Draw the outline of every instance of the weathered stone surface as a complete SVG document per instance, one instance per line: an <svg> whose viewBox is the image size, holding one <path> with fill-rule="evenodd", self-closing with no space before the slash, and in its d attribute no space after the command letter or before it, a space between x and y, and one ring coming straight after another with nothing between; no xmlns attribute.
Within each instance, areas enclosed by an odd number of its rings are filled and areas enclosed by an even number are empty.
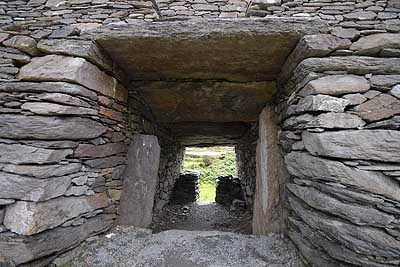
<svg viewBox="0 0 400 267"><path fill-rule="evenodd" d="M303 152L291 152L285 156L285 161L287 168L291 175L304 179L318 180L323 181L330 181L352 186L371 193L382 195L395 200L400 201L400 192L398 189L398 183L394 180L378 172L361 170L347 166L341 162L315 157Z"/></svg>
<svg viewBox="0 0 400 267"><path fill-rule="evenodd" d="M378 55L381 50L385 48L400 48L400 34L383 33L381 34L374 34L366 36L361 38L356 42L351 45L350 49L355 50L357 54L368 55Z"/></svg>
<svg viewBox="0 0 400 267"><path fill-rule="evenodd" d="M380 229L369 227L361 227L342 221L337 220L331 217L327 217L323 215L319 215L304 208L296 201L291 198L290 203L296 212L305 223L315 230L320 231L341 244L352 244L349 246L359 253L366 255L370 255L380 257L398 257L400 242Z"/></svg>
<svg viewBox="0 0 400 267"><path fill-rule="evenodd" d="M82 107L86 107L87 108L92 106L85 101L84 101L79 98L71 96L66 94L58 93L44 93L36 96L41 100L69 105L74 106Z"/></svg>
<svg viewBox="0 0 400 267"><path fill-rule="evenodd" d="M182 21L133 23L129 25L115 25L112 29L103 27L86 33L92 37L127 73L135 74L134 80L144 80L209 79L233 81L261 81L272 80L280 73L280 68L302 35L323 33L327 32L327 26L323 21L313 19L307 20L288 18L244 19L233 19L195 19ZM169 60L160 60L167 56Z"/></svg>
<svg viewBox="0 0 400 267"><path fill-rule="evenodd" d="M392 96L385 94L380 94L372 99L360 105L355 107L354 109L364 120L369 121L375 121L380 120L391 117L396 114L400 114L400 100Z"/></svg>
<svg viewBox="0 0 400 267"><path fill-rule="evenodd" d="M85 161L85 164L92 168L109 168L114 167L118 165L124 164L126 162L126 158L123 156L110 156L108 157L102 158L89 160Z"/></svg>
<svg viewBox="0 0 400 267"><path fill-rule="evenodd" d="M260 112L267 102L271 102L277 90L275 82L240 82L207 81L205 82L135 82L134 87L144 97L159 121L164 122L219 122L256 121ZM190 107L190 112L187 111Z"/></svg>
<svg viewBox="0 0 400 267"><path fill-rule="evenodd" d="M82 225L74 227L60 227L50 231L46 231L30 237L21 236L17 237L8 235L5 233L0 235L0 250L4 256L12 260L17 264L25 263L39 258L44 257L77 245L92 236L104 232L110 228L113 222L113 215L100 215L93 218L89 219Z"/></svg>
<svg viewBox="0 0 400 267"><path fill-rule="evenodd" d="M57 197L62 195L65 193L71 182L71 178L67 176L65 177L61 177L45 179L41 179L33 178L25 176L17 175L4 172L0 172L0 182L2 190L0 190L0 198L13 199L18 199L30 201L42 201Z"/></svg>
<svg viewBox="0 0 400 267"><path fill-rule="evenodd" d="M81 169L81 163L69 163L67 164L43 165L44 166L32 165L16 165L8 164L4 166L2 170L6 172L22 175L35 177L41 179L66 175L77 172Z"/></svg>
<svg viewBox="0 0 400 267"><path fill-rule="evenodd" d="M72 56L80 57L84 58L102 68L108 71L112 71L112 62L109 58L105 57L101 49L95 42L88 40L82 40L56 39L40 40L37 46L37 48L41 51L47 54L58 54Z"/></svg>
<svg viewBox="0 0 400 267"><path fill-rule="evenodd" d="M347 131L316 133L304 132L302 136L306 149L311 153L315 155L334 157L349 159L360 159L393 162L400 162L400 132L391 130L351 130Z"/></svg>
<svg viewBox="0 0 400 267"><path fill-rule="evenodd" d="M0 83L0 91L11 92L33 92L37 93L40 92L59 93L63 93L73 95L78 95L83 96L89 98L93 100L97 100L98 98L95 92L93 92L79 85L70 83L60 82L43 82L39 83L23 82L15 82L11 83Z"/></svg>
<svg viewBox="0 0 400 267"><path fill-rule="evenodd" d="M371 84L373 89L375 89L381 91L387 91L391 89L395 85L400 83L400 75L373 75L370 79Z"/></svg>
<svg viewBox="0 0 400 267"><path fill-rule="evenodd" d="M96 67L82 58L68 57L57 55L47 55L49 56L40 57L32 59L30 63L21 67L18 78L24 81L59 81L77 83L102 94L113 97L117 86L117 81L113 78L106 74Z"/></svg>
<svg viewBox="0 0 400 267"><path fill-rule="evenodd" d="M74 117L35 116L10 115L2 115L0 118L0 137L4 138L19 139L33 139L31 138L46 140L85 140L95 138L106 132L106 127L96 121L90 119Z"/></svg>
<svg viewBox="0 0 400 267"><path fill-rule="evenodd" d="M124 174L123 183L123 187L124 189L122 193L119 212L120 211L119 224L140 227L147 227L151 224L154 199L158 180L158 172L160 156L160 147L158 143L157 137L148 135L141 135L137 134L133 136L132 142L128 151L127 167Z"/></svg>
<svg viewBox="0 0 400 267"><path fill-rule="evenodd" d="M341 95L352 93L362 93L368 91L370 88L368 81L363 77L352 75L330 75L314 80L310 81L303 89L300 94L304 96L319 94L336 95L334 96Z"/></svg>
<svg viewBox="0 0 400 267"><path fill-rule="evenodd" d="M349 101L349 106L359 105L367 101L367 98L361 94L357 93L358 94L348 94L343 96L343 98Z"/></svg>
<svg viewBox="0 0 400 267"><path fill-rule="evenodd" d="M390 93L393 97L394 96L399 99L400 99L400 84L399 84L395 86L390 90L389 94Z"/></svg>
<svg viewBox="0 0 400 267"><path fill-rule="evenodd" d="M17 144L0 144L0 162L4 163L23 164L34 164L55 163L59 162L63 160L74 152L70 149L60 150L56 150L40 148L29 146Z"/></svg>
<svg viewBox="0 0 400 267"><path fill-rule="evenodd" d="M373 20L378 15L374 12L370 11L358 11L349 13L343 15L344 17L345 18L349 20L355 19L358 20Z"/></svg>
<svg viewBox="0 0 400 267"><path fill-rule="evenodd" d="M253 0L252 3L252 5L256 5L260 7L262 9L266 9L271 6L277 6L281 5L281 0Z"/></svg>
<svg viewBox="0 0 400 267"><path fill-rule="evenodd" d="M388 129L393 130L400 129L400 116L394 116L394 117L390 119L369 124L364 128L369 128L373 129L375 128Z"/></svg>
<svg viewBox="0 0 400 267"><path fill-rule="evenodd" d="M288 187L291 192L310 206L318 210L338 216L350 221L355 224L360 225L369 225L381 227L388 227L390 223L394 221L394 216L381 212L374 208L366 206L347 204L331 197L330 196L310 187L304 187L293 184L288 185Z"/></svg>
<svg viewBox="0 0 400 267"><path fill-rule="evenodd" d="M75 158L76 157L95 158L105 157L117 154L119 154L126 151L127 150L127 146L122 144L116 143L109 143L107 144L101 145L81 144L78 146L74 153Z"/></svg>
<svg viewBox="0 0 400 267"><path fill-rule="evenodd" d="M256 160L256 187L254 199L253 216L252 225L254 234L281 233L285 231L286 224L285 219L286 211L284 205L285 194L284 187L288 174L285 170L282 153L278 144L278 117L272 107L265 107L260 115L259 122L259 138L257 143Z"/></svg>
<svg viewBox="0 0 400 267"><path fill-rule="evenodd" d="M324 113L317 116L313 116L309 114L304 114L299 116L291 117L284 122L283 127L285 129L300 129L313 128L344 129L348 129L357 128L365 125L365 122L361 118L356 115L344 113L328 112L330 113Z"/></svg>
<svg viewBox="0 0 400 267"><path fill-rule="evenodd" d="M359 31L355 29L350 29L352 28L346 29L348 28L335 27L332 31L332 35L342 38L349 39L353 39L357 38L360 34L360 31Z"/></svg>
<svg viewBox="0 0 400 267"><path fill-rule="evenodd" d="M325 95L316 95L314 96L308 96L300 100L296 108L296 113L310 112L317 111L343 112L345 108L348 104L349 103L347 100L339 98L329 96Z"/></svg>
<svg viewBox="0 0 400 267"><path fill-rule="evenodd" d="M16 35L9 39L4 42L3 41L3 45L10 47L16 48L22 51L27 53L32 56L36 56L40 53L38 49L37 48L37 44L36 40L28 36Z"/></svg>
<svg viewBox="0 0 400 267"><path fill-rule="evenodd" d="M45 230L54 228L71 219L77 217L82 214L106 207L108 203L108 198L105 192L91 196L73 197L61 197L39 203L31 202L19 201L7 207L4 223L10 230L16 233L26 235L31 235L36 234Z"/></svg>
<svg viewBox="0 0 400 267"><path fill-rule="evenodd" d="M38 102L27 102L22 105L21 108L25 110L28 110L36 114L43 115L97 115L98 111L94 109L87 108L81 107L76 107L56 104L52 103Z"/></svg>
<svg viewBox="0 0 400 267"><path fill-rule="evenodd" d="M88 187L87 185L82 185L84 186L72 186L68 189L64 195L67 196L78 196L89 195L93 195L95 192Z"/></svg>

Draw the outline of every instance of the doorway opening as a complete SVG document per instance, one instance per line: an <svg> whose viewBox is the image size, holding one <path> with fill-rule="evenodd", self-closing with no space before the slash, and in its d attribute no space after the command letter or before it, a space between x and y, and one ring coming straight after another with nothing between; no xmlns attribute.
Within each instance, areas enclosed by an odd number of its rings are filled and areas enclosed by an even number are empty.
<svg viewBox="0 0 400 267"><path fill-rule="evenodd" d="M217 186L217 182L220 188L224 186L225 177L237 177L237 168L235 148L230 146L214 146L212 147L186 147L185 151L183 167L184 171L198 171L200 175L199 180L199 196L197 201L202 202L214 202L223 199L216 199Z"/></svg>

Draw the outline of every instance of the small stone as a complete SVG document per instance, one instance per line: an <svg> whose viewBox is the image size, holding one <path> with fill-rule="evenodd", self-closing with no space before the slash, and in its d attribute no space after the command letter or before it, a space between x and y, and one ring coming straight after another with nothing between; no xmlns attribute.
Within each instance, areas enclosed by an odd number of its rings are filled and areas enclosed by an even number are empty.
<svg viewBox="0 0 400 267"><path fill-rule="evenodd" d="M360 105L355 107L354 110L365 120L370 122L384 119L400 113L400 100L392 96L385 94L380 94L374 98Z"/></svg>
<svg viewBox="0 0 400 267"><path fill-rule="evenodd" d="M355 11L357 12L353 12L345 14L342 16L347 20L372 20L376 18L377 16L378 15L374 12L370 11Z"/></svg>
<svg viewBox="0 0 400 267"><path fill-rule="evenodd" d="M392 89L392 87L396 85L396 84L400 84L400 75L373 75L370 79L371 85L372 83L372 88L381 91L388 91Z"/></svg>
<svg viewBox="0 0 400 267"><path fill-rule="evenodd" d="M35 165L16 165L8 164L3 167L3 171L22 175L35 177L40 179L44 179L52 177L62 176L77 172L81 169L81 163L69 163L67 164L45 165L41 166Z"/></svg>
<svg viewBox="0 0 400 267"><path fill-rule="evenodd" d="M368 91L370 88L368 81L364 77L353 75L330 75L314 80L310 81L303 89L300 93L303 96L319 94L335 95L340 95L352 93L360 93Z"/></svg>
<svg viewBox="0 0 400 267"><path fill-rule="evenodd" d="M354 40L355 38L359 37L360 33L361 32L355 29L350 29L338 27L335 27L332 31L332 35L336 36L341 38Z"/></svg>
<svg viewBox="0 0 400 267"><path fill-rule="evenodd" d="M361 104L368 100L365 96L359 93L355 94L348 94L343 96L343 98L349 101L349 106L353 106Z"/></svg>
<svg viewBox="0 0 400 267"><path fill-rule="evenodd" d="M260 7L261 10L269 8L267 7L276 6L280 6L282 2L281 0L254 0L251 2L252 6L256 5Z"/></svg>
<svg viewBox="0 0 400 267"><path fill-rule="evenodd" d="M82 175L78 177L72 179L72 183L78 186L81 186L87 183L88 179L88 176L86 175Z"/></svg>
<svg viewBox="0 0 400 267"><path fill-rule="evenodd" d="M88 195L92 195L95 193L86 185L82 185L84 186L72 186L66 191L64 195L67 196L77 196Z"/></svg>
<svg viewBox="0 0 400 267"><path fill-rule="evenodd" d="M379 55L379 56L384 57L400 57L400 49L392 48L386 48L382 49Z"/></svg>
<svg viewBox="0 0 400 267"><path fill-rule="evenodd" d="M30 37L26 36L16 35L18 36L14 36L6 41L3 42L3 45L10 47L12 47L20 50L32 56L36 56L40 54L39 50L37 48L37 44L36 40Z"/></svg>
<svg viewBox="0 0 400 267"><path fill-rule="evenodd" d="M304 98L300 100L296 108L296 112L298 113L318 111L343 112L345 108L349 103L349 101L344 99L329 96L325 95L312 95Z"/></svg>
<svg viewBox="0 0 400 267"><path fill-rule="evenodd" d="M105 157L118 154L127 151L127 146L125 145L120 144L116 143L107 143L109 144L100 145L80 144L76 150L75 149L74 155L75 157L94 158L98 158Z"/></svg>
<svg viewBox="0 0 400 267"><path fill-rule="evenodd" d="M58 38L65 38L69 36L75 36L79 34L79 30L75 27L67 26L60 29L53 31L49 38L57 39Z"/></svg>
<svg viewBox="0 0 400 267"><path fill-rule="evenodd" d="M390 90L389 94L390 93L393 97L394 96L399 99L400 99L400 84L399 84L395 86Z"/></svg>

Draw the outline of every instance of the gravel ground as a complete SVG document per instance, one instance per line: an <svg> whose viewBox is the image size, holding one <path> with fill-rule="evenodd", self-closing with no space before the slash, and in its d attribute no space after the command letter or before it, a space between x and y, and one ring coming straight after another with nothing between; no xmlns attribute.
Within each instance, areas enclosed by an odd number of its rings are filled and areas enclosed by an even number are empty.
<svg viewBox="0 0 400 267"><path fill-rule="evenodd" d="M207 267L304 267L293 245L288 241L277 235L263 236L256 236L216 231L196 231L174 230L165 231L154 235L149 229L126 228L116 228L113 233L107 235L79 248L79 253L75 254L75 259L61 266L88 267Z"/></svg>
<svg viewBox="0 0 400 267"><path fill-rule="evenodd" d="M154 216L151 228L155 233L167 230L175 229L184 230L193 230L212 231L210 230L227 231L246 234L251 234L251 225L252 215L244 209L238 208L233 209L226 207L214 202L195 202L195 203L184 205L168 205L158 214Z"/></svg>

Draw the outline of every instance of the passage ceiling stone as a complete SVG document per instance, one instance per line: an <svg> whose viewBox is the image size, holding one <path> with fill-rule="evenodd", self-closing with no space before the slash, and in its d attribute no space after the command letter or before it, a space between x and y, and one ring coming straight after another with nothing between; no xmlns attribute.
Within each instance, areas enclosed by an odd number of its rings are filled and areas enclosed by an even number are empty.
<svg viewBox="0 0 400 267"><path fill-rule="evenodd" d="M195 19L179 21L141 22L125 25L114 25L86 32L87 35L96 41L133 80L149 80L206 79L236 81L257 81L274 80L281 71L281 67L302 36L310 34L327 33L326 23L316 19L282 18L269 18L267 19Z"/></svg>

